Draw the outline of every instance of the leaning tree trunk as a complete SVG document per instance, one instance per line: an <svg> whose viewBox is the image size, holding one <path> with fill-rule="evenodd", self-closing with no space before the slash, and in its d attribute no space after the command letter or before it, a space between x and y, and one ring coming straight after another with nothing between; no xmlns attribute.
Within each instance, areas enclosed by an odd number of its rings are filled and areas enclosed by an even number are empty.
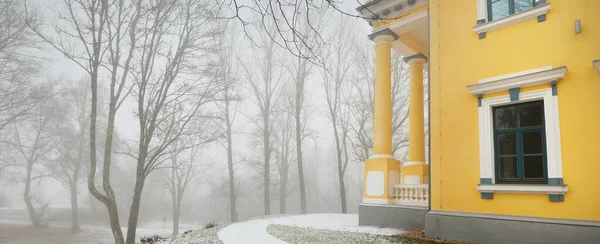
<svg viewBox="0 0 600 244"><path fill-rule="evenodd" d="M124 243L123 241L123 237L119 221L119 216L116 201L114 197L110 197L112 198L107 198L107 201L105 205L106 205L108 210L111 229L115 242L115 244L120 244Z"/></svg>
<svg viewBox="0 0 600 244"><path fill-rule="evenodd" d="M34 162L28 162L27 169L25 184L24 193L23 195L25 203L27 207L31 222L32 222L33 227L38 228L36 227L41 227L39 216L38 216L31 200L31 194L30 196L32 176L31 178L33 163Z"/></svg>
<svg viewBox="0 0 600 244"><path fill-rule="evenodd" d="M142 173L138 173L136 183L134 187L134 191L132 203L130 209L126 241L127 244L136 244L136 232L139 215L140 206L141 198L144 186L145 178Z"/></svg>

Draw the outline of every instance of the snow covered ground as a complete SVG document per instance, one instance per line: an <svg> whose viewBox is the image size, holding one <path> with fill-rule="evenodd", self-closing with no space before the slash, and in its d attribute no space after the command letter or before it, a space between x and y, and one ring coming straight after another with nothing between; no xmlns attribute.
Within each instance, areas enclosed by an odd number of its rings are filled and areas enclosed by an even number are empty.
<svg viewBox="0 0 600 244"><path fill-rule="evenodd" d="M369 234L391 236L404 234L409 232L403 230L388 228L384 228L364 226L358 226L358 215L354 214L309 214L305 215L287 216L283 217L254 220L232 224L222 229L218 234L219 239L226 244L263 243L272 243L276 244L285 242L271 235L267 231L268 227L273 224L323 230L359 233L365 233Z"/></svg>
<svg viewBox="0 0 600 244"><path fill-rule="evenodd" d="M81 231L75 234L70 233L70 223L50 223L48 228L31 228L31 222L2 219L0 219L0 243L91 243L113 243L112 235L109 227L105 226L82 226ZM171 236L171 226L160 223L149 223L141 226L136 232L138 238L156 235L167 236ZM197 225L181 224L180 231L200 229L201 227ZM122 228L124 234L127 232L127 227Z"/></svg>

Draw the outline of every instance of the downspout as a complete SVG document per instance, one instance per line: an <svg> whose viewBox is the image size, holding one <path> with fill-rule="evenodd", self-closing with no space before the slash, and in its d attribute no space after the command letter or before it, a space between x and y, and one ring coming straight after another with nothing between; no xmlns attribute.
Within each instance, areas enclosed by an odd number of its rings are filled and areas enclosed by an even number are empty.
<svg viewBox="0 0 600 244"><path fill-rule="evenodd" d="M428 157L429 161L428 174L429 174L428 181L428 210L427 212L431 211L431 161L432 163L431 156L431 105L430 88L431 76L430 72L431 66L430 38L430 6L431 2L429 0L427 10L427 41L428 55L429 65L427 65L428 76L427 77L428 82L427 86L428 104L428 122L427 126L428 130Z"/></svg>

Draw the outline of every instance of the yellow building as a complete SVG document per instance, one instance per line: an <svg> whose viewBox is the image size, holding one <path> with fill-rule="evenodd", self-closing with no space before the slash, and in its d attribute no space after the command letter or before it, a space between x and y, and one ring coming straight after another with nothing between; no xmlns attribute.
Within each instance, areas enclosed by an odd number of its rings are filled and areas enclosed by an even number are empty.
<svg viewBox="0 0 600 244"><path fill-rule="evenodd" d="M359 224L404 228L424 228L427 236L481 243L600 243L600 157L597 153L600 149L600 22L600 0L372 0L362 4L357 10L374 27L370 37L376 49L374 136L373 155L365 164L365 192L359 211ZM409 154L407 162L398 162L391 154L391 101L390 52L400 52L410 67ZM425 161L423 89L423 72L428 72L430 88L429 131L430 162Z"/></svg>

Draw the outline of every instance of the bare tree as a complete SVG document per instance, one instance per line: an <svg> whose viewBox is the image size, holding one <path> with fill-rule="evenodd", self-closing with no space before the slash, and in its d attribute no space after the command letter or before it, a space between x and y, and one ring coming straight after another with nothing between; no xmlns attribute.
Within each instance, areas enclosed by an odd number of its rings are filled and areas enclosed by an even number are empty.
<svg viewBox="0 0 600 244"><path fill-rule="evenodd" d="M295 162L293 154L293 146L292 141L295 133L294 126L295 118L294 120L294 115L291 111L293 106L292 99L287 99L289 100L279 104L280 109L278 111L280 116L277 116L274 128L274 140L273 151L275 155L275 160L279 178L279 181L277 185L279 188L279 192L280 214L286 214L286 202L287 198L292 191L288 188L291 168Z"/></svg>
<svg viewBox="0 0 600 244"><path fill-rule="evenodd" d="M271 168L270 164L272 149L271 141L273 126L273 118L274 106L279 98L278 90L280 89L279 85L282 79L282 72L278 72L277 65L277 47L275 41L265 34L260 34L258 46L252 46L254 61L257 71L254 71L253 67L243 66L246 76L260 112L259 121L253 120L253 121L261 132L262 136L263 156L263 179L264 215L270 215L270 172ZM267 26L267 28L274 29L274 26Z"/></svg>
<svg viewBox="0 0 600 244"><path fill-rule="evenodd" d="M211 165L204 162L198 162L200 157L199 152L202 146L217 139L217 134L212 134L207 137L199 135L193 135L188 140L183 139L177 141L170 146L174 148L171 152L169 156L170 165L167 170L163 172L166 178L165 185L171 196L172 206L172 215L173 224L172 235L177 235L179 232L179 226L181 211L181 205L184 194L190 182L197 176L206 172ZM211 128L206 124L202 124L202 128Z"/></svg>
<svg viewBox="0 0 600 244"><path fill-rule="evenodd" d="M85 79L75 82L69 87L63 87L61 94L62 107L64 108L65 116L63 120L55 120L52 125L55 129L54 133L53 144L56 150L55 166L51 167L53 173L53 177L62 182L70 193L72 225L71 229L73 233L80 229L78 213L78 193L79 179L83 176L82 169L87 164L84 164L85 159L89 153L88 133L90 118L89 103L90 99L89 82Z"/></svg>
<svg viewBox="0 0 600 244"><path fill-rule="evenodd" d="M20 117L27 114L41 100L36 98L35 93L35 85L33 81L33 76L39 69L39 59L33 53L38 47L36 36L27 26L26 21L36 26L39 22L37 14L33 14L26 15L25 9L22 1L14 0L4 0L0 2L0 131Z"/></svg>
<svg viewBox="0 0 600 244"><path fill-rule="evenodd" d="M364 17L353 10L348 11L343 9L340 5L343 1L337 0L314 1L306 0L290 0L286 1L274 0L252 0L248 1L236 0L221 1L222 7L219 12L221 18L228 20L236 20L241 24L246 35L252 42L256 41L250 33L248 26L254 24L263 26L270 25L275 26L275 31L271 31L267 29L259 30L264 32L271 39L275 40L276 45L287 51L294 56L307 60L324 68L326 59L319 53L318 49L326 44L328 40L321 35L319 25L319 19L326 15L324 12L334 10L341 15L358 19L365 19L370 21L394 19L390 17L386 18L377 13L371 11L371 7L364 4L365 1L356 1L361 8L360 12L369 13L372 17ZM255 16L257 21L252 22L248 16Z"/></svg>
<svg viewBox="0 0 600 244"><path fill-rule="evenodd" d="M15 154L12 162L3 162L9 164L9 167L16 169L12 177L14 182L20 182L24 183L23 199L27 207L30 219L32 223L33 227L42 227L41 220L49 203L42 204L41 208L36 209L34 200L35 196L32 195L32 185L34 182L50 176L47 170L48 161L53 150L51 126L54 120L60 119L62 115L56 103L50 99L44 102L38 104L30 111L31 113L27 118L20 121L11 123L12 131L9 136L10 140L2 140ZM51 86L47 86L37 92L50 92ZM22 171L25 175L21 175Z"/></svg>
<svg viewBox="0 0 600 244"><path fill-rule="evenodd" d="M219 28L211 17L211 1L183 0L177 1L165 0L139 3L136 7L141 16L139 29L135 32L141 33L135 53L137 62L133 65L134 86L132 94L137 104L136 112L140 131L136 142L137 148L135 153L127 151L136 161L136 178L133 194L133 200L130 208L126 243L135 243L137 225L141 199L146 177L164 162L169 152L170 146L182 136L195 133L187 128L190 123L200 115L202 106L214 100L220 89L215 81L207 72L211 65L209 55L213 49ZM203 75L209 76L208 80Z"/></svg>
<svg viewBox="0 0 600 244"><path fill-rule="evenodd" d="M91 92L90 107L90 163L88 173L88 189L92 195L106 206L115 243L119 244L124 243L122 231L120 227L117 204L114 191L111 182L111 170L115 121L117 112L127 95L126 82L130 73L129 68L134 55L135 43L139 34L136 27L141 16L140 11L130 11L139 8L141 1L127 0L119 1L97 0L62 0L63 10L58 12L58 21L52 22L54 28L42 28L27 21L28 26L45 41L69 59L86 71L89 76ZM104 149L101 167L98 163L97 151L98 85L102 79L101 74L107 74L109 83L109 93L107 121L104 137ZM96 173L101 170L102 178L96 183ZM48 30L53 29L52 33L45 33L44 29ZM102 187L102 191L96 186L98 182Z"/></svg>
<svg viewBox="0 0 600 244"><path fill-rule="evenodd" d="M328 59L327 63L331 65L322 71L323 80L328 108L328 116L332 123L336 151L338 179L341 207L342 214L347 212L346 193L344 179L349 160L348 155L347 143L349 136L349 115L350 113L348 104L345 102L346 96L344 89L352 66L354 61L352 46L354 37L350 31L350 26L341 15L336 20L335 29L331 32L330 41L331 45L325 54Z"/></svg>
<svg viewBox="0 0 600 244"><path fill-rule="evenodd" d="M309 134L307 126L307 121L310 113L306 109L305 99L306 83L311 73L312 69L315 65L308 59L299 56L295 56L289 59L293 60L291 65L286 65L294 83L294 93L293 110L295 126L296 157L297 161L300 196L301 214L307 214L306 196L303 155L302 145L304 140ZM322 30L326 24L324 12L314 20L303 18L298 19L299 26L300 30L311 34L305 41L298 46L300 53L306 53L309 49L314 48L313 52L319 52L321 48L311 46L319 43L320 37L317 32L309 32L313 27L315 31ZM306 6L299 6L298 10L305 10Z"/></svg>
<svg viewBox="0 0 600 244"><path fill-rule="evenodd" d="M227 158L229 185L229 214L231 222L238 222L236 187L235 179L233 157L234 148L233 147L233 126L237 113L237 108L241 99L236 90L239 78L237 75L239 68L238 58L233 55L238 49L237 37L234 33L237 31L234 25L232 33L224 33L227 38L223 38L219 52L219 62L221 69L217 69L216 76L221 78L223 87L220 97L220 102L216 103L224 120L223 123L218 123L226 141L219 143L227 150Z"/></svg>

